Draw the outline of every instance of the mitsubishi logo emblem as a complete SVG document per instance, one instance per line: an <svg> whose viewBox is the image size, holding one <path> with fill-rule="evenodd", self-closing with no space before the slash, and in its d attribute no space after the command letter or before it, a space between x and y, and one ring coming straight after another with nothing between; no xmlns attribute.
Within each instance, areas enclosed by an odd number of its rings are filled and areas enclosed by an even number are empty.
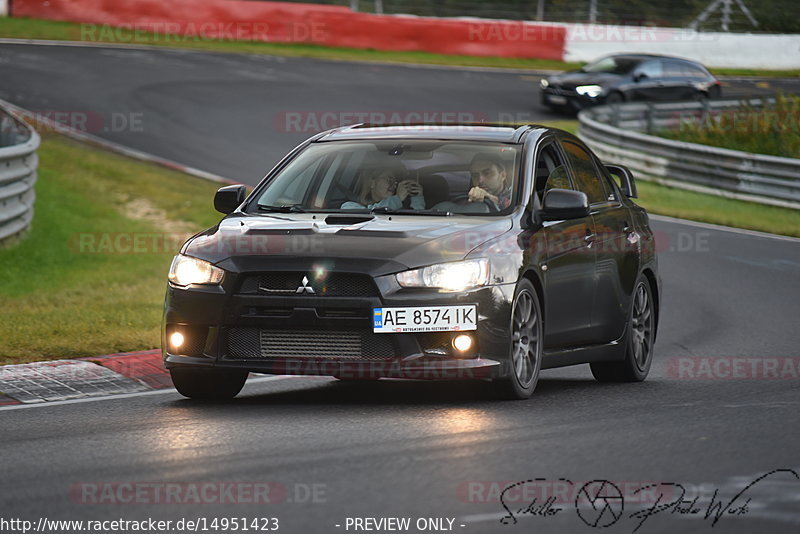
<svg viewBox="0 0 800 534"><path fill-rule="evenodd" d="M302 285L297 288L296 293L299 294L307 293L308 294L315 294L314 288L308 285L309 281L307 277L308 276L304 276L302 280Z"/></svg>

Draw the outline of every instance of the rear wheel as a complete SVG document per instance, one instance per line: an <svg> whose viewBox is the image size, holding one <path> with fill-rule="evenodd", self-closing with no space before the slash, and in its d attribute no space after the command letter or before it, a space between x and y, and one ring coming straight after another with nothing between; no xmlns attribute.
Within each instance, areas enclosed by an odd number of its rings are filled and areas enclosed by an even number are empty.
<svg viewBox="0 0 800 534"><path fill-rule="evenodd" d="M640 276L634 289L630 311L625 360L612 362L597 362L591 364L591 370L594 377L600 382L632 382L643 381L648 374L652 363L653 349L653 343L655 332L655 311L650 284L645 278Z"/></svg>
<svg viewBox="0 0 800 534"><path fill-rule="evenodd" d="M517 287L512 307L511 330L511 343L509 349L510 372L508 377L496 380L495 384L498 394L505 398L516 399L526 399L530 397L537 384L541 367L543 330L540 304L534 287L529 280L523 279Z"/></svg>
<svg viewBox="0 0 800 534"><path fill-rule="evenodd" d="M180 394L188 398L206 400L223 400L233 398L240 392L244 385L248 375L246 371L231 370L183 368L171 368L170 372L173 384Z"/></svg>

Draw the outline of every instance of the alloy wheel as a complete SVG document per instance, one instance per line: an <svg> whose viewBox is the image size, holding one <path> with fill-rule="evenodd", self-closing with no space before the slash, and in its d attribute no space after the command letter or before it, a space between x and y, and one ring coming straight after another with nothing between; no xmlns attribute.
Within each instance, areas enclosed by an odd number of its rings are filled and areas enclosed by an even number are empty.
<svg viewBox="0 0 800 534"><path fill-rule="evenodd" d="M631 348L633 352L634 360L639 369L645 369L650 356L652 347L653 317L651 298L644 285L641 281L637 286L634 299L631 326L632 330L631 341Z"/></svg>
<svg viewBox="0 0 800 534"><path fill-rule="evenodd" d="M518 295L514 306L512 332L512 363L516 377L523 388L527 388L532 383L536 376L539 364L539 319L533 299L536 298L527 290L523 290Z"/></svg>

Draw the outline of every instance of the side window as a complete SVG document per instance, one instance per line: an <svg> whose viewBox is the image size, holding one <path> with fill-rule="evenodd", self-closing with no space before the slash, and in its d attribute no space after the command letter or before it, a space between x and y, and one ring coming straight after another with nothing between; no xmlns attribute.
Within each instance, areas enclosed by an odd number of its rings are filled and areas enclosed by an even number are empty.
<svg viewBox="0 0 800 534"><path fill-rule="evenodd" d="M687 71L683 63L675 61L663 61L664 69L664 77L686 77Z"/></svg>
<svg viewBox="0 0 800 534"><path fill-rule="evenodd" d="M600 172L598 171L590 154L582 147L570 141L564 141L563 145L572 169L578 190L586 193L590 204L607 202L609 198L613 193L607 190L607 186L601 178Z"/></svg>
<svg viewBox="0 0 800 534"><path fill-rule="evenodd" d="M565 189L573 189L562 157L554 143L549 143L538 151L535 172L535 192L541 201L546 192L554 188Z"/></svg>
<svg viewBox="0 0 800 534"><path fill-rule="evenodd" d="M643 74L652 79L659 78L663 78L663 73L662 62L659 60L655 60L649 61L643 63L638 67L636 72Z"/></svg>
<svg viewBox="0 0 800 534"><path fill-rule="evenodd" d="M696 65L686 63L684 66L684 69L687 76L693 79L707 79L708 75L705 70L700 67Z"/></svg>

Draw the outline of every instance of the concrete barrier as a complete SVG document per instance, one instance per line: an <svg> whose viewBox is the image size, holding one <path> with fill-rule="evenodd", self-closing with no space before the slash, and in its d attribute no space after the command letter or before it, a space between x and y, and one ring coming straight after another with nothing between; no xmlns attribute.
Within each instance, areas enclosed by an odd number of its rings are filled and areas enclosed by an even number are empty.
<svg viewBox="0 0 800 534"><path fill-rule="evenodd" d="M574 62L587 62L604 55L619 53L651 53L677 56L698 61L708 66L718 67L765 69L800 69L800 35L727 33L719 32L698 32L691 29L580 24L563 24L567 32L564 60Z"/></svg>
<svg viewBox="0 0 800 534"><path fill-rule="evenodd" d="M85 23L78 38L84 40L129 39L120 32L115 33L111 27L128 28L135 31L184 36L188 39L219 39L306 43L328 46L393 51L421 51L446 54L529 58L562 59L564 52L566 29L559 26L518 21L421 17L402 15L380 15L352 12L348 7L297 3L232 0L59 0L14 0L14 15ZM141 33L145 44L149 37Z"/></svg>

